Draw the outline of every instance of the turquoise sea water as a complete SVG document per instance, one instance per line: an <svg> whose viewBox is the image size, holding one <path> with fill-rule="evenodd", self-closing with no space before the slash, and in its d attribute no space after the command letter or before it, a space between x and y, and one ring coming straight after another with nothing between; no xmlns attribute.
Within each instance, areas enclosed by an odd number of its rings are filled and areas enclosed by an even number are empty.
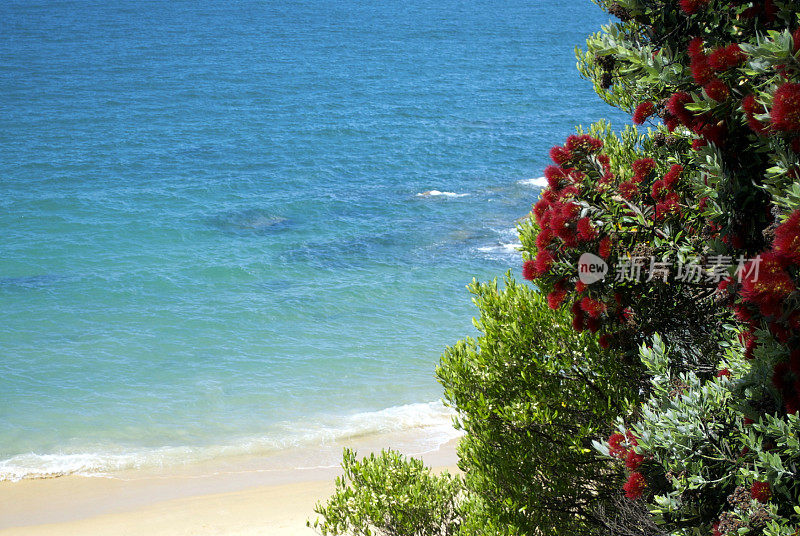
<svg viewBox="0 0 800 536"><path fill-rule="evenodd" d="M421 427L435 431L448 422L433 371L443 347L472 332L470 298L464 287L472 278L487 279L520 267L513 224L534 202L549 147L573 131L573 125L610 117L617 125L626 120L601 102L576 72L573 49L608 19L587 0L370 1L320 0L206 2L89 0L63 1L4 0L0 5L0 480L52 473L88 472L308 444L350 434Z"/></svg>

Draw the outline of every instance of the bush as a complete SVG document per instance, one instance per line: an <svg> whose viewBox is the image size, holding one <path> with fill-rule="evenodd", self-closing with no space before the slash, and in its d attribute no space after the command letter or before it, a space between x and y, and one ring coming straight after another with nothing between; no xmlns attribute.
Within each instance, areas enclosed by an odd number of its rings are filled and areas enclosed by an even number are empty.
<svg viewBox="0 0 800 536"><path fill-rule="evenodd" d="M533 288L517 284L507 275L504 289L499 289L497 283L469 285L481 317L475 323L481 334L477 340L466 339L447 349L436 372L445 390L445 400L458 411L457 425L466 432L460 442L458 452L468 494L464 507L465 519L480 519L477 534L590 534L603 532L594 510L616 497L621 475L593 453L592 439L606 432L615 418L627 412L636 400L636 392L625 376L625 368L589 334L573 331L568 313L548 309L545 298Z"/></svg>
<svg viewBox="0 0 800 536"><path fill-rule="evenodd" d="M449 536L457 533L459 524L455 508L457 498L462 489L460 479L445 472L435 476L420 460L406 457L396 451L384 450L377 456L371 454L359 462L354 451L345 448L342 465L345 474L336 480L336 491L328 500L326 504L318 503L314 511L322 517L306 524L318 530L324 535L337 535L370 536L377 534L388 536Z"/></svg>
<svg viewBox="0 0 800 536"><path fill-rule="evenodd" d="M608 442L595 444L599 451L615 460L630 473L625 488L628 498L635 500L646 499L654 520L664 532L673 535L710 534L717 536L732 534L793 534L800 524L800 417L792 415L783 418L773 415L758 416L754 421L752 410L745 402L759 386L748 380L753 365L744 359L742 348L734 343L728 349L723 369L712 379L702 380L694 372L671 373L669 349L657 335L650 346L641 346L640 355L652 379L652 395L642 406L639 420L626 428L621 421L618 432L610 437Z"/></svg>

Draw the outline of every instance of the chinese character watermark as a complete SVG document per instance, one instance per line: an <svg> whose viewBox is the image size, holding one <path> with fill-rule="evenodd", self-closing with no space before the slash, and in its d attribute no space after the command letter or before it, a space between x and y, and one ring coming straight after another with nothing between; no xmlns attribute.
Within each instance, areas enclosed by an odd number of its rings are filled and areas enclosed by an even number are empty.
<svg viewBox="0 0 800 536"><path fill-rule="evenodd" d="M656 280L664 282L673 281L702 284L716 284L729 277L737 279L740 284L745 279L757 281L761 259L760 255L750 260L742 256L735 258L723 255L711 255L704 260L699 257L690 257L674 263L670 260L658 259L653 256L629 256L619 259L613 271L603 259L591 253L583 253L578 262L578 273L580 281L587 285L600 281L610 272L614 275L614 282L650 282Z"/></svg>

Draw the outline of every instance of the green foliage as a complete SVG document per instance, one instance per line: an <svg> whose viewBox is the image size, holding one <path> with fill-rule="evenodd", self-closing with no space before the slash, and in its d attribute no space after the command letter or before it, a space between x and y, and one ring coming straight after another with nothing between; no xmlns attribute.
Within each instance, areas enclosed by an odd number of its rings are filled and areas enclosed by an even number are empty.
<svg viewBox="0 0 800 536"><path fill-rule="evenodd" d="M743 359L741 347L734 343L728 346L724 370L728 373L712 379L703 379L693 372L673 373L670 364L670 351L657 335L650 346L641 346L640 356L651 378L652 390L649 399L642 405L638 421L630 427L637 440L636 453L646 457L639 470L648 482L646 495L654 520L672 535L710 534L714 529L719 534L792 534L784 531L800 523L800 483L800 416L792 415L782 418L775 415L764 415L755 423L745 417L753 410L745 402L754 386L745 379L751 374L751 363ZM754 482L769 484L769 500L759 500L750 494ZM596 449L609 456L609 445L596 443ZM624 433L625 428L620 421L620 430Z"/></svg>
<svg viewBox="0 0 800 536"><path fill-rule="evenodd" d="M503 290L496 283L469 285L481 317L474 322L481 334L477 340L468 338L447 349L436 372L445 390L445 400L458 411L457 425L466 432L459 445L460 468L465 472L465 484L470 493L464 506L469 518L483 521L466 534L593 534L599 531L595 510L613 499L621 483L618 474L592 452L591 439L605 432L615 417L628 412L637 397L618 359L600 347L592 335L573 332L566 312L549 310L542 295L528 286L516 284L508 275Z"/></svg>
<svg viewBox="0 0 800 536"><path fill-rule="evenodd" d="M336 480L336 491L325 504L318 503L314 511L323 518L306 524L319 530L323 535L383 536L447 536L456 534L459 524L455 508L457 499L462 489L461 480L445 471L439 475L433 474L420 460L406 457L392 450L384 450L377 457L374 453L359 461L354 451L345 448L342 465L345 474Z"/></svg>

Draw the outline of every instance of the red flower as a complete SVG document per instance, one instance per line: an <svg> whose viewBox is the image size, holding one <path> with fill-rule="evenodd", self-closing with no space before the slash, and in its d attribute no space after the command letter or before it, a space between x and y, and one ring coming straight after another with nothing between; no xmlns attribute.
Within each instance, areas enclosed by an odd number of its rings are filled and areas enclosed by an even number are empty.
<svg viewBox="0 0 800 536"><path fill-rule="evenodd" d="M567 177L563 169L557 166L550 165L545 168L544 173L545 178L546 178L551 189L555 190L559 190L562 185L562 181Z"/></svg>
<svg viewBox="0 0 800 536"><path fill-rule="evenodd" d="M575 287L575 291L579 294L583 293L586 289L587 285L581 281L577 281Z"/></svg>
<svg viewBox="0 0 800 536"><path fill-rule="evenodd" d="M561 146L556 146L551 149L549 153L552 160L557 164L561 165L569 161L573 157L569 150Z"/></svg>
<svg viewBox="0 0 800 536"><path fill-rule="evenodd" d="M627 469L634 471L639 468L645 459L644 455L638 454L632 449L628 451L625 462Z"/></svg>
<svg viewBox="0 0 800 536"><path fill-rule="evenodd" d="M695 13L701 9L707 6L710 0L680 0L679 4L681 9L687 14L690 15Z"/></svg>
<svg viewBox="0 0 800 536"><path fill-rule="evenodd" d="M728 99L730 95L730 91L726 84L721 80L715 78L705 85L704 89L707 95L712 99L718 102L722 102Z"/></svg>
<svg viewBox="0 0 800 536"><path fill-rule="evenodd" d="M656 165L655 161L651 158L646 158L642 159L639 159L634 162L632 166L634 173L634 179L638 179L641 180L646 177L649 173L655 169Z"/></svg>
<svg viewBox="0 0 800 536"><path fill-rule="evenodd" d="M612 245L611 240L608 236L604 236L600 241L598 249L598 254L601 258L606 259L610 256L611 250Z"/></svg>
<svg viewBox="0 0 800 536"><path fill-rule="evenodd" d="M792 279L785 270L786 262L784 258L778 254L769 252L762 255L760 264L756 273L756 259L746 264L742 272L743 276L742 285L740 292L744 300L758 305L763 315L774 314L776 311L776 306L796 288Z"/></svg>
<svg viewBox="0 0 800 536"><path fill-rule="evenodd" d="M567 292L566 290L554 290L547 295L547 301L549 309L558 309L566 296Z"/></svg>
<svg viewBox="0 0 800 536"><path fill-rule="evenodd" d="M734 314L737 319L738 320L745 323L748 323L752 320L753 316L749 309L742 305L734 305Z"/></svg>
<svg viewBox="0 0 800 536"><path fill-rule="evenodd" d="M755 96L751 94L745 97L742 102L742 106L745 112L748 122L749 127L755 132L760 135L765 135L767 132L766 126L759 120L754 117L755 114L761 114L766 111L763 105L757 102Z"/></svg>
<svg viewBox="0 0 800 536"><path fill-rule="evenodd" d="M742 249L744 245L744 240L740 235L736 234L725 234L722 238L723 243L724 243L735 249Z"/></svg>
<svg viewBox="0 0 800 536"><path fill-rule="evenodd" d="M637 183L632 181L626 181L619 184L618 188L620 195L624 198L628 200L632 200L639 195L639 187Z"/></svg>
<svg viewBox="0 0 800 536"><path fill-rule="evenodd" d="M572 135L567 138L566 145L567 150L571 152L579 152L592 153L600 150L603 146L603 142L600 140L589 135Z"/></svg>
<svg viewBox="0 0 800 536"><path fill-rule="evenodd" d="M642 496L644 489L647 487L647 483L643 475L639 472L632 472L623 487L626 497L632 500L638 499Z"/></svg>
<svg viewBox="0 0 800 536"><path fill-rule="evenodd" d="M726 368L723 369L717 372L716 377L720 378L723 377L731 377L731 372Z"/></svg>
<svg viewBox="0 0 800 536"><path fill-rule="evenodd" d="M754 357L754 352L758 342L758 340L754 334L750 331L744 333L745 337L744 344L745 348L744 355L745 359L752 360Z"/></svg>
<svg viewBox="0 0 800 536"><path fill-rule="evenodd" d="M671 166L670 171L665 174L663 179L665 187L669 190L672 190L678 181L683 170L683 166L677 164Z"/></svg>
<svg viewBox="0 0 800 536"><path fill-rule="evenodd" d="M709 63L707 57L704 55L699 55L692 58L690 62L690 69L693 77L698 84L705 85L713 79L714 74L714 70Z"/></svg>
<svg viewBox="0 0 800 536"><path fill-rule="evenodd" d="M796 376L800 378L800 348L792 352L790 356L790 367Z"/></svg>
<svg viewBox="0 0 800 536"><path fill-rule="evenodd" d="M788 362L781 362L774 367L772 378L772 384L780 391L785 391L790 384L790 380L787 376L790 371L790 366Z"/></svg>
<svg viewBox="0 0 800 536"><path fill-rule="evenodd" d="M633 122L638 125L643 124L645 120L653 114L655 110L655 106L653 102L645 101L638 105L635 110L633 116Z"/></svg>
<svg viewBox="0 0 800 536"><path fill-rule="evenodd" d="M635 313L631 307L626 307L620 311L620 320L624 322L626 322L630 320L634 317Z"/></svg>
<svg viewBox="0 0 800 536"><path fill-rule="evenodd" d="M746 59L746 55L739 46L738 44L734 43L726 47L715 50L708 57L709 64L715 71L720 72L729 70L742 64Z"/></svg>
<svg viewBox="0 0 800 536"><path fill-rule="evenodd" d="M599 319L589 317L585 319L585 324L586 328L592 333L598 332L601 326Z"/></svg>
<svg viewBox="0 0 800 536"><path fill-rule="evenodd" d="M692 130L697 134L703 137L705 141L713 143L717 145L721 145L727 132L727 129L723 121L718 121L709 114L704 114L701 116L696 118L692 126Z"/></svg>
<svg viewBox="0 0 800 536"><path fill-rule="evenodd" d="M800 27L798 27L793 33L792 35L793 39L793 49L794 53L797 53L800 49Z"/></svg>
<svg viewBox="0 0 800 536"><path fill-rule="evenodd" d="M675 192L669 192L664 198L662 202L656 204L656 210L655 219L659 221L669 216L680 214L679 195Z"/></svg>
<svg viewBox="0 0 800 536"><path fill-rule="evenodd" d="M595 319L599 318L606 310L606 305L599 300L595 300L587 296L581 300L580 305L581 309L586 313L592 318Z"/></svg>
<svg viewBox="0 0 800 536"><path fill-rule="evenodd" d="M694 37L689 43L687 47L687 52L691 59L693 58L704 55L703 44L703 40L698 37Z"/></svg>
<svg viewBox="0 0 800 536"><path fill-rule="evenodd" d="M571 308L571 312L573 316L573 322L572 320L573 329L578 332L582 332L584 328L584 323L585 317L583 312L581 309L579 300L573 303Z"/></svg>
<svg viewBox="0 0 800 536"><path fill-rule="evenodd" d="M585 242L590 241L596 239L598 235L598 231L594 227L588 217L584 217L578 221L577 226L578 235L581 240Z"/></svg>
<svg viewBox="0 0 800 536"><path fill-rule="evenodd" d="M776 130L783 131L796 131L800 130L800 83L783 83L775 93L771 115L772 125Z"/></svg>
<svg viewBox="0 0 800 536"><path fill-rule="evenodd" d="M691 126L694 121L692 114L685 107L686 104L692 102L692 98L688 93L682 92L677 92L671 96L666 105L668 111L682 123L687 126Z"/></svg>
<svg viewBox="0 0 800 536"><path fill-rule="evenodd" d="M772 494L769 482L754 481L751 487L750 493L751 497L762 503L768 502Z"/></svg>
<svg viewBox="0 0 800 536"><path fill-rule="evenodd" d="M774 250L783 256L789 259L796 264L800 264L800 209L791 214L787 220L775 229L775 239L773 245Z"/></svg>
<svg viewBox="0 0 800 536"><path fill-rule="evenodd" d="M523 265L522 273L524 278L527 280L533 280L537 278L539 274L536 269L536 265L535 261L531 260L527 260Z"/></svg>
<svg viewBox="0 0 800 536"><path fill-rule="evenodd" d="M615 433L610 436L608 440L609 446L609 455L622 459L626 455L627 451L626 447L622 444L625 440L625 436L620 433Z"/></svg>
<svg viewBox="0 0 800 536"><path fill-rule="evenodd" d="M537 236L536 241L536 245L539 250L545 249L551 244L554 237L554 234L552 230L548 228L542 228Z"/></svg>
<svg viewBox="0 0 800 536"><path fill-rule="evenodd" d="M664 195L668 192L664 180L658 180L653 183L651 190L651 196L654 200L658 200Z"/></svg>
<svg viewBox="0 0 800 536"><path fill-rule="evenodd" d="M539 275L543 275L549 270L552 265L554 258L551 252L547 249L543 249L538 251L537 255L534 261L536 269Z"/></svg>
<svg viewBox="0 0 800 536"><path fill-rule="evenodd" d="M599 337L599 338L598 342L601 347L605 349L609 349L611 342L611 336L608 334L604 334Z"/></svg>

